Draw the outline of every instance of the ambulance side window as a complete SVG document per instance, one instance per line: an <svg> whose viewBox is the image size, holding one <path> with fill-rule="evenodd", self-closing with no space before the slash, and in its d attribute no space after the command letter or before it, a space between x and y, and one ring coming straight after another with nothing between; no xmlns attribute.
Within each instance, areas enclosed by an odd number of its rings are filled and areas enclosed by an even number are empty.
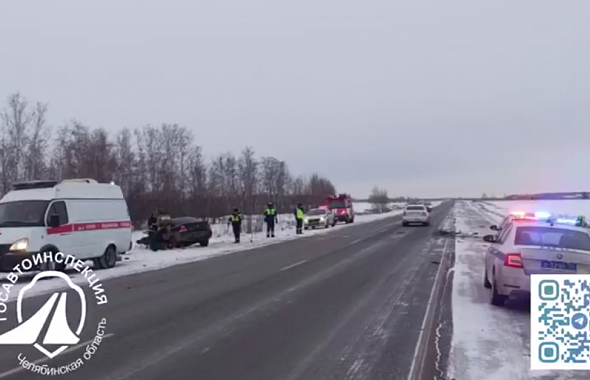
<svg viewBox="0 0 590 380"><path fill-rule="evenodd" d="M64 201L58 201L51 204L49 211L47 214L47 222L46 220L47 225L50 225L50 216L55 214L59 215L60 220L60 224L63 225L68 224L69 220L68 219L67 209Z"/></svg>

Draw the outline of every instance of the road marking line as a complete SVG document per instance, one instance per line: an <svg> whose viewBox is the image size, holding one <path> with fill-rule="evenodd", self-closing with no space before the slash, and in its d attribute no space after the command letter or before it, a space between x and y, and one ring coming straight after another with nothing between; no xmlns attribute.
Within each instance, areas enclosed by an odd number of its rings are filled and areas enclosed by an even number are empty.
<svg viewBox="0 0 590 380"><path fill-rule="evenodd" d="M424 318L421 327L413 357L411 366L409 371L407 380L413 380L415 377L414 371L415 373L418 360L418 357L420 354L421 343L428 321L437 288L438 281L441 275L442 269L444 266L445 253L447 252L447 247L450 240L446 240L445 243L438 270L434 281ZM419 372L422 368L418 368ZM428 329L428 333L431 331ZM423 358L419 361L421 361L425 358Z"/></svg>
<svg viewBox="0 0 590 380"><path fill-rule="evenodd" d="M60 355L71 352L75 351L93 342L95 340L93 339L90 340L71 347L63 351ZM20 372L26 369L20 366L11 370L4 372L0 374L0 379L4 378L19 372ZM47 357L44 357L32 362L33 364L37 364L46 362L51 359ZM114 336L113 332L102 336L102 339L105 339Z"/></svg>
<svg viewBox="0 0 590 380"><path fill-rule="evenodd" d="M301 261L296 263L282 268L281 267L280 271L284 271L292 268L302 264L306 262L307 262L307 260L303 260Z"/></svg>
<svg viewBox="0 0 590 380"><path fill-rule="evenodd" d="M353 241L349 244L351 245L355 244L361 241L363 239L358 239Z"/></svg>

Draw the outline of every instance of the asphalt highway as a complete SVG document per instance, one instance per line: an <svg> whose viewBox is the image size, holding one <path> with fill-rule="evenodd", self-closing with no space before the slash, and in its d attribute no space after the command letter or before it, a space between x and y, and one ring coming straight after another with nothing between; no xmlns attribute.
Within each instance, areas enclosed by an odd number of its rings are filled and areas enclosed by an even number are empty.
<svg viewBox="0 0 590 380"><path fill-rule="evenodd" d="M53 359L48 359L31 346L0 346L0 380L47 378L21 366L17 356L50 368L59 368L75 361L86 352L85 348L97 333L97 326L102 318L106 319L105 336L82 366L73 372L50 377L91 380L285 380L410 379L432 379L441 357L425 313L430 304L434 308L441 298L431 291L441 265L441 257L454 249L454 241L437 236L435 232L453 205L447 201L433 210L431 227L402 227L400 216L334 230L327 233L150 272L104 281L108 304L98 306L90 301L86 323L80 342ZM38 310L50 295L24 299L28 310ZM78 317L68 308L68 321ZM436 281L438 288L445 281ZM7 306L14 311L14 303Z"/></svg>

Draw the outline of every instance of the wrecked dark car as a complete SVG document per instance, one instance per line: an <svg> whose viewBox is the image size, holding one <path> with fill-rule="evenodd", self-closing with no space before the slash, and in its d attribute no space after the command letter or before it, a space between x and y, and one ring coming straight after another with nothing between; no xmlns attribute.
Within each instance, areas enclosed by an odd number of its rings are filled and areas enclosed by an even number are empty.
<svg viewBox="0 0 590 380"><path fill-rule="evenodd" d="M179 217L168 220L165 225L161 225L156 229L143 231L147 235L135 242L138 244L144 245L153 251L182 248L197 244L197 243L204 247L208 246L212 233L210 225L207 221L203 221L193 217Z"/></svg>

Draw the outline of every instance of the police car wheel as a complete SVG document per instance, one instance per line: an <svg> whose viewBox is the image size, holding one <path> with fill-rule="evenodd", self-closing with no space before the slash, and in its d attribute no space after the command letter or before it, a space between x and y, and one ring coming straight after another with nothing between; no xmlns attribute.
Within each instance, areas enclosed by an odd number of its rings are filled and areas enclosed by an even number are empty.
<svg viewBox="0 0 590 380"><path fill-rule="evenodd" d="M504 295L500 295L497 291L496 279L495 278L495 273L492 274L491 292L491 296L490 303L495 306L504 306L506 301L508 297Z"/></svg>
<svg viewBox="0 0 590 380"><path fill-rule="evenodd" d="M490 282L489 281L487 274L487 269L484 269L484 279L483 284L486 289L491 289L492 286Z"/></svg>

